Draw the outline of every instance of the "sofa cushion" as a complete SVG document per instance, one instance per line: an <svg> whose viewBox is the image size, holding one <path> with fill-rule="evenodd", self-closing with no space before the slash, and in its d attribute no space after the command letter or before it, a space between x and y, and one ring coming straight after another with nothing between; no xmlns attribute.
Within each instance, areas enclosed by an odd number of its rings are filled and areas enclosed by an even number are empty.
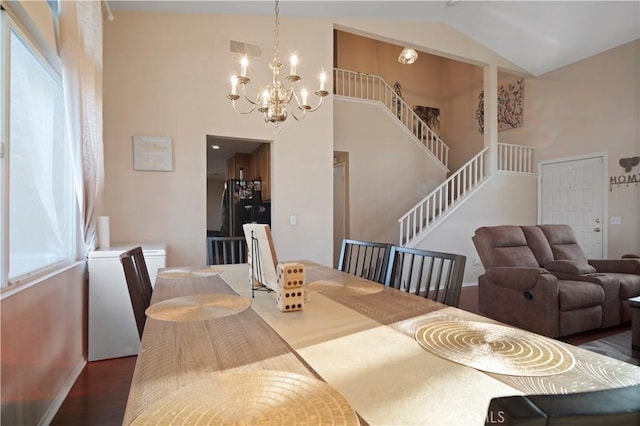
<svg viewBox="0 0 640 426"><path fill-rule="evenodd" d="M604 301L604 290L597 284L587 282L558 280L560 311L566 311L573 310L597 305L601 305Z"/></svg>
<svg viewBox="0 0 640 426"><path fill-rule="evenodd" d="M551 248L553 255L553 260L576 260L587 264L587 259L584 253L578 243L573 230L570 226L553 224L554 225L538 225L547 239Z"/></svg>
<svg viewBox="0 0 640 426"><path fill-rule="evenodd" d="M477 229L473 238L474 243L485 269L493 267L509 267L513 266L528 267L540 267L533 253L527 244L525 236L520 226L504 225L503 226L483 227Z"/></svg>
<svg viewBox="0 0 640 426"><path fill-rule="evenodd" d="M554 260L554 257L549 242L541 229L537 226L521 226L522 229L528 244L537 260L540 266L542 266Z"/></svg>
<svg viewBox="0 0 640 426"><path fill-rule="evenodd" d="M586 263L580 261L566 260L557 260L544 264L544 268L552 272L557 272L569 274L574 275L579 275L592 274L596 272L596 269L592 266Z"/></svg>

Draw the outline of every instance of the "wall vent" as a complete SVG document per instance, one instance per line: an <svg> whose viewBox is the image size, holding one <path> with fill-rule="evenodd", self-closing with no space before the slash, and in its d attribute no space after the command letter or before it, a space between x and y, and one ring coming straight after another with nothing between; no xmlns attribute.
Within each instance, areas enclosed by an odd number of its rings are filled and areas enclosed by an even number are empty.
<svg viewBox="0 0 640 426"><path fill-rule="evenodd" d="M242 42L233 40L230 40L229 49L230 53L241 55L246 55L253 58L261 58L261 48L260 46Z"/></svg>

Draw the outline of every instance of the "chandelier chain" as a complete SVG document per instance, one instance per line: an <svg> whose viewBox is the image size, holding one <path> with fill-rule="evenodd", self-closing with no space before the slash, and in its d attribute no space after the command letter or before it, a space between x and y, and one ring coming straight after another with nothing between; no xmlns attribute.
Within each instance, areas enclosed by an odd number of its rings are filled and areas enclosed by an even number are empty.
<svg viewBox="0 0 640 426"><path fill-rule="evenodd" d="M274 46L275 56L278 60L279 58L279 0L275 0L275 18L274 39Z"/></svg>

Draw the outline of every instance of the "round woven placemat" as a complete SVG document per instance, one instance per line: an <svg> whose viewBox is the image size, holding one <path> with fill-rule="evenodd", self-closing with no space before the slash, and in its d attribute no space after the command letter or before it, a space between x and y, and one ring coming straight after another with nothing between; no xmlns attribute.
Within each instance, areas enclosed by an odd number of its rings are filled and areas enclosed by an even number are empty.
<svg viewBox="0 0 640 426"><path fill-rule="evenodd" d="M152 404L133 421L131 425L155 425L159 424L184 425L339 425L358 425L359 421L356 414L345 398L326 383L316 379L287 372L266 370L229 373L213 375L183 387Z"/></svg>
<svg viewBox="0 0 640 426"><path fill-rule="evenodd" d="M250 299L234 295L218 294L211 294L207 295L201 295L187 296L170 299L157 303L146 309L146 316L157 320L178 322L185 321L201 321L219 318L235 314L245 310L249 307L251 303Z"/></svg>
<svg viewBox="0 0 640 426"><path fill-rule="evenodd" d="M168 278L182 278L202 276L207 276L216 275L220 273L221 269L216 267L208 266L210 267L192 268L179 268L169 269L162 271L157 274L159 277Z"/></svg>
<svg viewBox="0 0 640 426"><path fill-rule="evenodd" d="M416 332L416 340L426 349L442 357L461 364L481 370L494 373L517 376L546 376L562 373L572 368L575 362L573 355L564 348L550 339L522 330L500 325L469 321L438 321L420 327Z"/></svg>
<svg viewBox="0 0 640 426"><path fill-rule="evenodd" d="M383 285L364 280L356 280L346 283L323 280L318 280L309 284L310 288L315 290L322 294L340 296L359 296L377 293L383 290Z"/></svg>

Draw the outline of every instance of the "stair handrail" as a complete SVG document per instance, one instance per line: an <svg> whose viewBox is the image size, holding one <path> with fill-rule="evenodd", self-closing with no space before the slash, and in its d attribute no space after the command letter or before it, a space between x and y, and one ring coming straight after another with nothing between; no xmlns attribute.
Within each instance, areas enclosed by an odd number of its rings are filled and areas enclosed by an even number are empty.
<svg viewBox="0 0 640 426"><path fill-rule="evenodd" d="M466 163L446 180L420 201L398 220L400 227L399 245L408 245L421 233L431 226L449 210L472 189L485 179L487 172L485 166L486 154L490 148L486 147Z"/></svg>
<svg viewBox="0 0 640 426"><path fill-rule="evenodd" d="M380 102L399 119L402 123L444 166L448 171L448 164L449 148L444 142L411 108L401 97L397 95L391 86L380 76L334 68L334 94L336 95Z"/></svg>
<svg viewBox="0 0 640 426"><path fill-rule="evenodd" d="M535 173L534 166L533 156L535 149L534 147L505 143L497 143L498 152L497 159L498 160L497 167L498 171L531 174Z"/></svg>

